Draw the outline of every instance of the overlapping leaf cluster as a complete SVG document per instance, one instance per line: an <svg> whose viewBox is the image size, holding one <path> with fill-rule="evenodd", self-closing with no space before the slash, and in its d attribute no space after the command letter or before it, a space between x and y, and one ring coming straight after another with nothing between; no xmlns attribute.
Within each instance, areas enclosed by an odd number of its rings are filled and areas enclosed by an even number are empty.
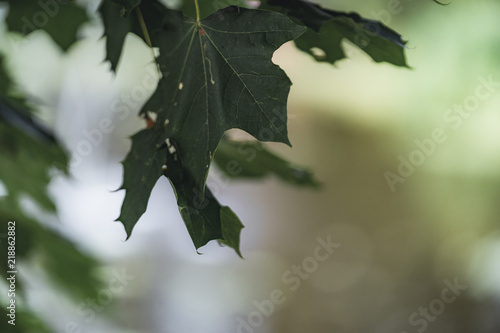
<svg viewBox="0 0 500 333"><path fill-rule="evenodd" d="M280 1L270 0L261 4L265 10L229 6L232 2L198 1L201 20L197 19L194 1L184 1L182 9L185 13L167 8L156 0L103 0L99 9L105 26L107 57L113 69L117 68L126 35L130 32L139 36L152 47L158 48L159 54L156 59L161 75L156 91L139 112L144 118L156 120L150 126L132 137L132 147L124 162L124 179L122 187L126 193L119 220L124 224L128 236L146 209L150 194L156 182L162 175L168 177L175 191L181 215L197 249L211 240L217 240L233 248L239 254L239 237L242 224L230 208L221 205L205 185L211 162L215 158L223 171L230 163L238 173L229 175L235 177L260 177L273 174L286 181L301 185L318 185L311 173L276 156L257 142L237 143L222 137L227 129L236 128L246 131L260 141L272 141L288 144L286 102L291 83L284 72L270 60L274 51L287 41L294 40L300 49L312 53L314 48L321 48L326 54L323 60L333 63L344 56L341 46L342 39L347 38L361 47L376 61L385 61L405 67L404 43L399 35L379 22L367 20L354 13L333 12L303 0ZM245 146L259 153L249 162L238 149Z"/></svg>
<svg viewBox="0 0 500 333"><path fill-rule="evenodd" d="M110 62L112 70L116 72L127 33L135 33L147 44L160 50L156 60L162 75L156 91L140 112L143 117L156 119L152 126L132 136L132 148L124 162L124 179L122 188L127 190L119 220L124 224L128 237L139 219L145 211L152 188L161 176L168 177L175 191L180 212L196 247L201 247L211 240L217 240L230 246L239 254L239 236L242 224L230 208L221 205L205 185L211 162L215 159L219 167L231 177L261 177L273 174L292 184L316 186L317 182L309 171L296 166L273 154L258 142L236 142L223 138L225 131L232 128L238 128L248 132L258 140L288 143L286 102L291 83L284 72L271 61L272 53L285 42L293 40L300 49L311 54L319 61L334 62L345 57L341 43L344 38L359 46L377 62L383 61L405 67L404 42L399 34L379 22L363 18L357 14L333 11L304 0L262 0L259 10L246 8L247 2L242 0L198 0L198 12L191 0L182 2L181 11L170 9L157 0L103 0L99 7L106 39L106 59ZM37 29L45 30L64 51L76 40L78 28L89 19L86 11L72 1L33 5L29 0L3 0L8 2L10 7L6 22L10 30L28 34ZM242 151L254 150L256 158L248 159ZM32 119L18 110L9 116ZM36 191L43 199L43 189L32 187L29 191ZM50 199L41 202L49 205Z"/></svg>
<svg viewBox="0 0 500 333"><path fill-rule="evenodd" d="M175 191L180 212L197 250L212 239L231 247L241 256L239 242L242 223L230 208L221 204L206 185L207 174L213 160L230 177L263 177L271 174L289 183L317 187L318 183L309 171L275 155L259 141L274 141L288 144L286 102L291 83L283 71L271 61L272 53L285 42L293 40L299 49L313 55L316 60L333 63L345 57L341 44L345 38L358 46L377 62L383 61L399 66L407 66L404 53L405 43L399 34L379 22L363 18L355 13L340 12L324 8L305 0L273 0L261 1L260 9L245 8L249 2L242 0L198 0L199 10L195 9L194 0L184 0L179 11L167 8L158 0L103 0L99 7L106 39L106 58L116 71L127 34L134 33L160 52L157 61L161 75L157 90L139 112L151 125L132 137L132 147L124 163L123 188L126 194L119 219L124 225L128 236L146 208L152 189L159 178L164 176L169 179ZM66 172L67 158L54 137L33 115L24 98L14 90L12 81L4 69L0 59L0 178L8 193L0 199L0 221L19 220L18 231L24 241L17 249L20 258L36 255L45 265L53 278L77 296L94 295L97 284L92 274L95 261L81 252L71 242L24 213L19 199L27 195L43 209L54 213L55 207L47 191L51 170ZM79 28L89 20L88 12L74 1L0 0L9 6L5 24L10 31L27 35L37 30L44 30L64 52L77 40ZM34 315L19 309L24 320L14 328L21 332L43 332L50 331ZM239 128L253 135L258 141L234 141L225 136L225 130Z"/></svg>

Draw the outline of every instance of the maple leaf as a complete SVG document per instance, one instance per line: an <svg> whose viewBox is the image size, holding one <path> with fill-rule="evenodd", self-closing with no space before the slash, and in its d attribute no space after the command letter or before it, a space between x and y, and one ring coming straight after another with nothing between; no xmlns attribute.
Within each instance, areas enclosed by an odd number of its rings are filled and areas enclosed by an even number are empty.
<svg viewBox="0 0 500 333"><path fill-rule="evenodd" d="M284 43L297 37L306 30L284 15L275 12L227 7L198 22L177 11L165 9L162 29L155 31L153 37L158 43L160 54L158 61L163 76L155 92L142 109L142 115L156 114L156 121L153 127L134 136L132 149L124 162L124 183L122 187L127 191L119 220L123 222L129 236L139 216L145 211L150 193L156 182L162 156L166 158L167 174L176 192L181 213L187 226L206 227L208 223L215 226L214 232L201 231L203 241L193 240L196 246L210 239L218 239L233 247L234 243L224 237L224 221L231 221L232 239L241 230L241 222L233 218L229 211L213 200L209 201L211 193L205 190L206 177L216 149L225 131L232 128L239 128L246 131L261 141L274 141L288 144L286 106L291 83L286 75L271 59L274 51ZM127 217L125 202L134 202L137 207L133 217ZM165 153L166 139L175 145L175 159ZM193 215L185 212L197 212L207 223L192 224ZM133 176L144 182L139 185L131 186ZM147 160L147 166L155 166L155 171L145 171L144 166ZM209 216L230 217L219 222ZM200 214L201 206L209 208ZM146 145L139 143L148 141Z"/></svg>

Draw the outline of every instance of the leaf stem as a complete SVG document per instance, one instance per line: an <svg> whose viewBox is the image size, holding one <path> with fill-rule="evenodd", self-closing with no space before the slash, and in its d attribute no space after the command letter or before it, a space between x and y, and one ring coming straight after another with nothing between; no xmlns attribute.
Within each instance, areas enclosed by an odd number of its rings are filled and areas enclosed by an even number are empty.
<svg viewBox="0 0 500 333"><path fill-rule="evenodd" d="M145 40L147 44L150 48L156 65L160 80L162 76L158 63L157 62L157 61L153 46L144 20L140 7L135 7L135 10L138 18L142 33L144 34Z"/></svg>
<svg viewBox="0 0 500 333"><path fill-rule="evenodd" d="M199 9L198 0L194 0L195 4L196 12L196 19L199 26L200 20L200 13Z"/></svg>

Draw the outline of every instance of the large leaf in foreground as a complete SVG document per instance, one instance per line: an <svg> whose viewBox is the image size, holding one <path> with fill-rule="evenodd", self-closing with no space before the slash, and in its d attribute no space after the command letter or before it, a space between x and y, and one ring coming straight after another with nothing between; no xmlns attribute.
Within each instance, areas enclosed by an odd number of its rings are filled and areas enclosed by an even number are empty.
<svg viewBox="0 0 500 333"><path fill-rule="evenodd" d="M366 19L355 13L348 13L330 10L305 0L267 0L267 4L263 4L262 8L280 11L298 20L309 28L307 32L295 41L298 48L312 55L319 61L326 61L332 63L345 57L341 44L343 39L347 39L363 50L376 62L387 62L399 66L407 66L404 53L405 43L399 34L382 23L374 20ZM318 53L318 48L324 52Z"/></svg>
<svg viewBox="0 0 500 333"><path fill-rule="evenodd" d="M267 11L227 7L199 22L184 16L179 11L165 10L162 30L152 33L160 49L159 63L163 76L154 94L141 111L144 116L156 114L156 121L152 128L138 133L133 139L132 149L124 163L124 187L126 194L119 221L123 221L129 237L133 227L146 208L150 193L162 171L162 157L166 158L167 175L175 189L181 214L197 248L214 238L232 247L239 253L239 235L242 225L229 208L221 206L205 187L206 177L215 151L224 132L232 128L239 128L248 132L261 141L272 141L288 143L286 120L286 103L291 83L284 72L270 60L275 50L284 43L299 36L306 29L297 25L284 15ZM175 142L175 154L171 152L173 146L164 142ZM128 205L136 206L130 216ZM167 145L168 155L163 153Z"/></svg>
<svg viewBox="0 0 500 333"><path fill-rule="evenodd" d="M153 112L157 114L157 125L154 129L163 133L163 139L173 138L179 146L179 156L183 166L194 179L196 186L203 192L204 186L210 163L216 148L224 132L232 128L243 129L261 141L274 141L288 144L286 105L291 82L283 71L270 60L274 51L284 43L299 36L305 29L295 24L284 15L266 11L228 7L202 20L200 24L176 11L168 11L164 21L164 28L160 34L160 55L158 59L163 76L155 93L142 109L142 113Z"/></svg>

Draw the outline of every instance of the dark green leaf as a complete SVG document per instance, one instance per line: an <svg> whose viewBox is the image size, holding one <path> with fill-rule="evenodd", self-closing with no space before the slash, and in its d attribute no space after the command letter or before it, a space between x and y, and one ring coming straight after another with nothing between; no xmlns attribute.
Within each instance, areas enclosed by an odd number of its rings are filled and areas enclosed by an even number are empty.
<svg viewBox="0 0 500 333"><path fill-rule="evenodd" d="M124 223L128 236L140 216L144 213L152 189L162 171L162 166L166 163L165 175L169 178L176 192L179 209L196 248L204 245L211 240L218 240L239 252L239 235L242 225L234 213L220 204L204 186L213 155L224 132L231 128L242 128L261 141L274 141L288 143L286 124L286 103L291 83L282 70L271 62L272 53L283 43L300 35L305 29L295 24L284 15L272 12L229 7L210 16L198 23L179 12L165 9L162 29L151 34L160 48L159 62L163 76L155 93L142 109L143 116L156 113L156 122L152 128L140 132L133 137L132 148L124 163L124 183L122 187L127 191L119 220Z"/></svg>
<svg viewBox="0 0 500 333"><path fill-rule="evenodd" d="M139 219L146 210L148 201L152 190L157 181L163 172L162 167L165 163L166 151L162 144L158 144L158 139L159 133L151 129L138 132L132 138L132 146L125 160L123 162L124 174L123 186L119 189L126 189L126 194L122 206L121 213L117 220L121 221L125 228L127 234L127 238L130 237L133 228Z"/></svg>
<svg viewBox="0 0 500 333"><path fill-rule="evenodd" d="M47 1L19 0L6 0L9 4L9 12L6 21L9 30L21 33L27 35L33 31L40 29L45 30L60 47L66 51L77 39L77 32L80 26L88 20L86 10L77 5L74 1L69 1L63 2L55 0Z"/></svg>
<svg viewBox="0 0 500 333"><path fill-rule="evenodd" d="M200 18L204 18L212 14L218 10L231 6L246 7L246 3L245 0L198 0L200 14ZM192 18L196 18L196 13L195 4L194 0L184 0L180 9L184 15Z"/></svg>
<svg viewBox="0 0 500 333"><path fill-rule="evenodd" d="M217 240L221 243L233 248L241 258L239 247L240 233L243 226L236 214L227 206L221 206L208 187L203 194L196 185L193 179L183 167L181 162L178 158L177 151L177 145L169 141L170 146L166 146L173 151L167 155L167 168L164 173L170 180L176 194L179 210L195 246L197 250L212 240Z"/></svg>
<svg viewBox="0 0 500 333"><path fill-rule="evenodd" d="M224 137L219 144L215 157L215 161L218 166L224 173L230 177L235 177L260 178L271 175L275 175L284 181L295 185L317 187L320 185L309 170L293 164L270 151L261 143L257 141L236 141L228 139Z"/></svg>
<svg viewBox="0 0 500 333"><path fill-rule="evenodd" d="M353 22L350 18L344 17L340 17L331 20L323 25L318 33L310 29L295 42L298 48L310 54L317 60L333 63L346 57L341 45L341 41L345 38L352 42L368 54L371 58L377 62L387 62L397 66L407 66L404 53L404 48L397 44L389 40L367 31L360 29L358 24Z"/></svg>
<svg viewBox="0 0 500 333"><path fill-rule="evenodd" d="M4 61L5 61L2 55L0 53L0 95L4 96L8 95L11 89L13 84L11 76L8 73L5 67Z"/></svg>
<svg viewBox="0 0 500 333"><path fill-rule="evenodd" d="M144 2L138 7L141 11L123 17L123 8L111 0L103 0L99 8L100 15L103 21L104 29L104 35L106 38L106 60L110 61L113 70L115 72L121 55L126 36L130 32L135 34L144 40L147 45L151 41L152 46L157 46L159 42L155 39L156 35L154 32L160 30L163 24L163 18L164 14L167 9L160 3L152 0ZM149 35L150 40L145 36L139 20L139 15L142 16L145 29L153 34Z"/></svg>
<svg viewBox="0 0 500 333"><path fill-rule="evenodd" d="M241 258L242 256L240 249L240 239L241 229L244 227L237 215L233 212L231 208L227 206L223 206L220 210L220 215L222 232L223 238L221 241L221 243L230 247L234 249Z"/></svg>
<svg viewBox="0 0 500 333"><path fill-rule="evenodd" d="M122 189L126 189L126 195L119 220L124 224L128 238L140 216L145 212L150 194L158 179L162 174L169 178L176 194L179 210L194 244L197 250L211 240L218 240L231 247L241 256L239 249L239 232L243 226L234 213L228 214L229 207L222 206L207 188L204 195L196 186L193 179L183 167L178 157L176 149L170 141L159 146L154 144L157 139L157 133L151 129L140 131L132 137L132 147L127 157L123 163L124 167L124 182ZM169 149L174 149L170 154Z"/></svg>
<svg viewBox="0 0 500 333"><path fill-rule="evenodd" d="M116 71L118 63L123 47L126 35L131 31L131 20L122 16L122 8L114 3L113 1L107 0L103 0L99 9L103 21L104 29L104 36L106 36L106 60L110 61L112 70Z"/></svg>
<svg viewBox="0 0 500 333"><path fill-rule="evenodd" d="M157 114L158 119L154 130L162 132L161 142L167 138L173 138L179 146L179 155L184 167L194 178L196 186L203 192L205 182L212 156L225 130L237 127L248 132L261 141L272 141L288 143L286 121L286 103L291 83L283 71L271 61L272 54L283 43L300 35L304 30L285 16L271 12L230 7L216 13L201 21L200 26L192 19L184 17L180 12L168 11L164 28L161 32L159 65L164 76L152 97L142 109L143 114L153 112Z"/></svg>
<svg viewBox="0 0 500 333"><path fill-rule="evenodd" d="M120 7L122 17L123 16L128 16L133 9L141 4L141 0L110 0Z"/></svg>
<svg viewBox="0 0 500 333"><path fill-rule="evenodd" d="M399 66L407 66L404 53L406 42L402 40L400 35L380 22L363 18L357 14L329 10L305 0L268 0L267 4L263 4L262 8L281 11L301 22L309 28L307 32L295 41L299 48L315 57L319 61L326 61L332 63L345 57L341 44L342 39L347 39L359 47L377 62L387 62Z"/></svg>

